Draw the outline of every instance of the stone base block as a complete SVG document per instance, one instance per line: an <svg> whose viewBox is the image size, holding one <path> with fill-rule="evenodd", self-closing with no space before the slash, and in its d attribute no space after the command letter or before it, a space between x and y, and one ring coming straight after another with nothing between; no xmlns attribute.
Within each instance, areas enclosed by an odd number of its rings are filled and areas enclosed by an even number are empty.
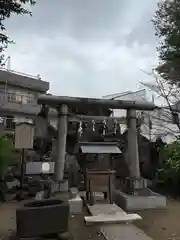
<svg viewBox="0 0 180 240"><path fill-rule="evenodd" d="M35 200L43 200L45 194L44 191L40 191L39 193L38 191L35 197Z"/></svg>
<svg viewBox="0 0 180 240"><path fill-rule="evenodd" d="M68 192L69 189L68 182L67 180L63 180L60 184L55 183L57 182L52 182L51 187L51 193L52 195L57 192Z"/></svg>
<svg viewBox="0 0 180 240"><path fill-rule="evenodd" d="M83 202L80 196L78 194L77 196L68 200L69 204L70 212L72 214L81 214L83 211Z"/></svg>
<svg viewBox="0 0 180 240"><path fill-rule="evenodd" d="M78 189L73 187L74 188L70 188L69 190L69 194L70 198L75 198L78 194L79 196L79 192Z"/></svg>
<svg viewBox="0 0 180 240"><path fill-rule="evenodd" d="M130 178L126 178L125 182L126 184L125 188L128 194L134 193L137 189L138 190L142 189L147 188L147 181L145 179L141 178L129 177Z"/></svg>
<svg viewBox="0 0 180 240"><path fill-rule="evenodd" d="M150 189L144 189L140 191L142 192L137 193L137 195L132 195L116 190L115 193L114 197L115 199L115 203L126 211L136 210L155 209L161 209L166 208L167 203L166 201L166 197L164 196L151 191Z"/></svg>
<svg viewBox="0 0 180 240"><path fill-rule="evenodd" d="M23 238L40 237L46 235L57 234L65 232L69 231L68 230L68 225L69 207L68 202L64 202L60 200L54 199L45 199L47 200L35 201L30 201L24 204L19 208L16 210L16 214L17 234L18 238Z"/></svg>

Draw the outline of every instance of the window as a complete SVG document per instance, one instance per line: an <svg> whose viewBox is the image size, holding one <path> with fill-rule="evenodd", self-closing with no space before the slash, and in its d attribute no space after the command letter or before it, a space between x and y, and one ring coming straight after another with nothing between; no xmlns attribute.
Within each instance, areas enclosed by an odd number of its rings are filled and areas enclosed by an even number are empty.
<svg viewBox="0 0 180 240"><path fill-rule="evenodd" d="M22 103L23 96L21 95L19 95L15 94L15 98L16 98L15 102L18 103Z"/></svg>
<svg viewBox="0 0 180 240"><path fill-rule="evenodd" d="M32 104L33 102L33 97L34 96L30 95L28 96L27 97L27 104Z"/></svg>
<svg viewBox="0 0 180 240"><path fill-rule="evenodd" d="M33 98L32 94L27 94L25 95L26 94L22 95L22 104L32 104L33 102Z"/></svg>
<svg viewBox="0 0 180 240"><path fill-rule="evenodd" d="M8 102L16 102L16 94L14 93L7 93L7 98Z"/></svg>
<svg viewBox="0 0 180 240"><path fill-rule="evenodd" d="M12 116L7 116L6 119L6 129L15 130L15 124L14 117Z"/></svg>
<svg viewBox="0 0 180 240"><path fill-rule="evenodd" d="M21 91L21 90L16 89L15 88L15 92L13 92L14 90L12 89L8 89L8 92L5 93L5 96L7 101L12 103L27 104L32 104L34 102L35 98L35 97L32 92Z"/></svg>

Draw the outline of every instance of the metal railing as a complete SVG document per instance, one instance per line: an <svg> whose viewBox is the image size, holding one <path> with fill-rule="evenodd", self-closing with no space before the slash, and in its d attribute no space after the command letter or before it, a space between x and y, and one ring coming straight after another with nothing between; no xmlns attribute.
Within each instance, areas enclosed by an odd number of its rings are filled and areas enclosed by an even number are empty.
<svg viewBox="0 0 180 240"><path fill-rule="evenodd" d="M31 78L39 80L41 80L41 79L40 75L35 76L28 74L27 74L20 72L12 70L7 69L2 67L0 67L0 70L7 72L8 72L19 75Z"/></svg>

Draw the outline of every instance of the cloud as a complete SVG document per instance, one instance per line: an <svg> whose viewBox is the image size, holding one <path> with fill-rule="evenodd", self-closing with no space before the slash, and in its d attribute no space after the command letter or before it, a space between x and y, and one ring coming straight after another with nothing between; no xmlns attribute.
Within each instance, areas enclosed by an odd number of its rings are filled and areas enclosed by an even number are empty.
<svg viewBox="0 0 180 240"><path fill-rule="evenodd" d="M138 82L147 77L140 69L148 71L156 61L155 42L150 20L153 13L155 5L151 0L147 0L146 4L141 0L142 4L138 5L132 0L125 1L115 0L110 1L106 0L65 0L52 0L51 2L46 0L39 0L37 5L33 10L33 18L27 17L14 18L7 22L7 27L12 37L16 40L16 44L9 47L8 52L12 57L12 68L21 71L34 74L40 74L44 80L50 81L52 93L62 95L101 96L105 94L127 90L134 90L138 87ZM146 34L152 37L147 38ZM147 30L151 30L151 35ZM142 33L138 35L136 31ZM143 32L138 31L142 28ZM144 23L141 19L145 19Z"/></svg>

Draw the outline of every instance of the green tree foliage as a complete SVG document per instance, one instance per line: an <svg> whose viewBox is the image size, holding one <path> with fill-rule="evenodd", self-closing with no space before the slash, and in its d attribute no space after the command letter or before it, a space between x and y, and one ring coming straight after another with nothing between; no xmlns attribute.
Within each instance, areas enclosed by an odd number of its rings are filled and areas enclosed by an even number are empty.
<svg viewBox="0 0 180 240"><path fill-rule="evenodd" d="M155 33L159 40L159 45L158 49L160 61L159 65L157 68L158 73L167 81L172 84L180 85L180 29L180 0L161 0L158 4L158 8L155 14L153 21L155 28Z"/></svg>
<svg viewBox="0 0 180 240"><path fill-rule="evenodd" d="M11 139L5 136L1 136L3 137L0 137L0 180L3 180L6 173L7 173L8 169L15 161L17 156L14 150L13 143Z"/></svg>
<svg viewBox="0 0 180 240"><path fill-rule="evenodd" d="M4 58L3 52L6 47L7 49L8 44L13 42L11 40L6 34L6 29L4 23L4 21L11 17L13 14L20 15L28 14L31 15L31 13L30 11L26 9L26 4L30 4L33 5L37 2L33 0L0 0L0 30L1 28L0 37L0 61L1 65Z"/></svg>
<svg viewBox="0 0 180 240"><path fill-rule="evenodd" d="M161 158L162 161L157 171L156 178L157 176L157 183L159 183L166 188L170 190L174 190L174 192L179 193L180 193L180 187L179 189L180 183L180 141L176 141L171 144L166 144L164 148L160 149L162 160Z"/></svg>

